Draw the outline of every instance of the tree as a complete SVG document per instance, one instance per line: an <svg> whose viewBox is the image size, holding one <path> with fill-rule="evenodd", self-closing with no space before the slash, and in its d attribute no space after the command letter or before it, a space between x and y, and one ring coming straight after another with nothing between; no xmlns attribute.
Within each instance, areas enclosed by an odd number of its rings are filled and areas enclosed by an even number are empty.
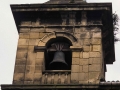
<svg viewBox="0 0 120 90"><path fill-rule="evenodd" d="M118 33L119 27L119 23L118 25L119 18L117 14L115 13L117 12L113 13L113 24L114 36L114 40L115 42L120 41L120 39L117 37L116 36Z"/></svg>

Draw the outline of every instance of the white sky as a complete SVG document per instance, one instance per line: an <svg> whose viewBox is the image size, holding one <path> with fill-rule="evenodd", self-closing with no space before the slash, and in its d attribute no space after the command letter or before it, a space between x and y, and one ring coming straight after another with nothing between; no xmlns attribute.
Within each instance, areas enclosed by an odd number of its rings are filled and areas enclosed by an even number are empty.
<svg viewBox="0 0 120 90"><path fill-rule="evenodd" d="M42 3L47 1L49 0L0 0L0 84L11 84L13 79L13 75L15 59L16 55L17 44L19 36L16 28L12 13L10 8L10 4L23 4L38 3ZM115 45L116 63L115 61L113 65L108 65L107 67L106 80L109 81L113 81L111 80L117 81L115 80L120 80L120 59L119 61L120 57L120 42L117 42ZM112 2L113 6L113 12L115 12L116 10L116 12L119 16L120 18L120 0L87 0L87 2ZM118 36L119 38L120 36L120 32Z"/></svg>

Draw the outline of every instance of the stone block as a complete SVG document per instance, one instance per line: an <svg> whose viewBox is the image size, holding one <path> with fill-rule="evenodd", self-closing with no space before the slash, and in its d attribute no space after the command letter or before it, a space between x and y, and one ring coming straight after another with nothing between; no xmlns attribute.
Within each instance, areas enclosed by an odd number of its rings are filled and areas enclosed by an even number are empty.
<svg viewBox="0 0 120 90"><path fill-rule="evenodd" d="M79 58L80 54L79 52L72 52L72 57L75 58Z"/></svg>
<svg viewBox="0 0 120 90"><path fill-rule="evenodd" d="M43 65L44 58L40 59L41 58L35 60L35 65Z"/></svg>
<svg viewBox="0 0 120 90"><path fill-rule="evenodd" d="M87 38L85 39L90 38L90 32L81 32L80 34L80 38Z"/></svg>
<svg viewBox="0 0 120 90"><path fill-rule="evenodd" d="M20 28L19 31L21 33L26 33L27 31L27 34L30 30L30 28Z"/></svg>
<svg viewBox="0 0 120 90"><path fill-rule="evenodd" d="M72 58L72 65L76 65L74 64L78 65L77 64L79 65L79 60L80 62L79 58Z"/></svg>
<svg viewBox="0 0 120 90"><path fill-rule="evenodd" d="M90 52L89 58L90 57L101 57L101 53L99 52Z"/></svg>
<svg viewBox="0 0 120 90"><path fill-rule="evenodd" d="M79 84L85 84L83 85L88 84L88 81L84 81L86 80L82 81L79 81ZM84 86L84 88L88 87L89 86Z"/></svg>
<svg viewBox="0 0 120 90"><path fill-rule="evenodd" d="M101 44L101 39L97 39L93 38L91 40L91 44Z"/></svg>
<svg viewBox="0 0 120 90"><path fill-rule="evenodd" d="M28 52L30 52L34 53L34 46L28 46Z"/></svg>
<svg viewBox="0 0 120 90"><path fill-rule="evenodd" d="M89 80L89 73L87 72L83 75L85 75L84 78L85 76L84 80L87 81Z"/></svg>
<svg viewBox="0 0 120 90"><path fill-rule="evenodd" d="M43 38L46 34L47 33L39 33L39 38Z"/></svg>
<svg viewBox="0 0 120 90"><path fill-rule="evenodd" d="M44 66L40 65L42 66L36 65L35 66L35 73L42 73L42 67Z"/></svg>
<svg viewBox="0 0 120 90"><path fill-rule="evenodd" d="M83 52L79 52L79 57L82 58L83 58Z"/></svg>
<svg viewBox="0 0 120 90"><path fill-rule="evenodd" d="M83 42L84 45L90 45L90 39L84 39Z"/></svg>
<svg viewBox="0 0 120 90"><path fill-rule="evenodd" d="M79 73L71 73L71 83L75 84L79 83Z"/></svg>
<svg viewBox="0 0 120 90"><path fill-rule="evenodd" d="M83 72L88 72L88 65L83 65Z"/></svg>
<svg viewBox="0 0 120 90"><path fill-rule="evenodd" d="M39 58L44 58L44 52L37 52L37 57L36 55L37 60Z"/></svg>
<svg viewBox="0 0 120 90"><path fill-rule="evenodd" d="M89 65L89 71L100 71L101 69L101 65L99 64L91 64L93 65Z"/></svg>
<svg viewBox="0 0 120 90"><path fill-rule="evenodd" d="M20 25L23 26L27 26L31 25L31 21L22 21Z"/></svg>
<svg viewBox="0 0 120 90"><path fill-rule="evenodd" d="M33 81L24 81L24 84L27 85L33 85Z"/></svg>
<svg viewBox="0 0 120 90"><path fill-rule="evenodd" d="M15 73L24 73L25 71L25 65L15 65Z"/></svg>
<svg viewBox="0 0 120 90"><path fill-rule="evenodd" d="M91 37L96 38L101 38L101 32L93 32L93 36Z"/></svg>
<svg viewBox="0 0 120 90"><path fill-rule="evenodd" d="M25 73L25 81L33 81L33 79L34 73Z"/></svg>
<svg viewBox="0 0 120 90"><path fill-rule="evenodd" d="M40 81L41 83L42 79L42 73L34 73L34 81Z"/></svg>
<svg viewBox="0 0 120 90"><path fill-rule="evenodd" d="M79 73L79 80L81 81L85 79L85 73Z"/></svg>
<svg viewBox="0 0 120 90"><path fill-rule="evenodd" d="M25 69L26 75L28 73L32 73L32 75L35 71L35 65L26 65L26 71Z"/></svg>
<svg viewBox="0 0 120 90"><path fill-rule="evenodd" d="M19 39L18 41L18 45L28 45L29 39Z"/></svg>
<svg viewBox="0 0 120 90"><path fill-rule="evenodd" d="M38 39L39 37L39 33L35 33L33 32L31 33L30 34L30 39Z"/></svg>
<svg viewBox="0 0 120 90"><path fill-rule="evenodd" d="M20 33L19 36L20 39L29 39L29 33Z"/></svg>
<svg viewBox="0 0 120 90"><path fill-rule="evenodd" d="M70 72L77 72L78 74L79 70L79 65L72 65L72 71Z"/></svg>
<svg viewBox="0 0 120 90"><path fill-rule="evenodd" d="M101 58L89 58L89 63L92 64L100 64L101 60L102 62Z"/></svg>
<svg viewBox="0 0 120 90"><path fill-rule="evenodd" d="M29 39L29 45L38 45L38 44L40 40L41 39Z"/></svg>
<svg viewBox="0 0 120 90"><path fill-rule="evenodd" d="M24 73L14 73L14 75L13 80L16 81L24 81Z"/></svg>
<svg viewBox="0 0 120 90"><path fill-rule="evenodd" d="M83 46L83 51L90 51L90 46Z"/></svg>
<svg viewBox="0 0 120 90"><path fill-rule="evenodd" d="M89 83L95 83L95 81L100 79L100 72L89 72Z"/></svg>
<svg viewBox="0 0 120 90"><path fill-rule="evenodd" d="M16 59L26 59L27 57L27 52L25 51L19 51L21 52L18 51L16 55Z"/></svg>
<svg viewBox="0 0 120 90"><path fill-rule="evenodd" d="M88 60L90 59L80 59L80 65L88 65Z"/></svg>
<svg viewBox="0 0 120 90"><path fill-rule="evenodd" d="M93 51L101 51L101 45L93 45Z"/></svg>
<svg viewBox="0 0 120 90"><path fill-rule="evenodd" d="M28 59L25 58L21 58L23 59L16 59L15 65L25 65L26 64L26 60Z"/></svg>
<svg viewBox="0 0 120 90"><path fill-rule="evenodd" d="M83 52L83 58L89 58L89 52Z"/></svg>
<svg viewBox="0 0 120 90"><path fill-rule="evenodd" d="M79 72L83 72L83 65L80 65L79 68Z"/></svg>
<svg viewBox="0 0 120 90"><path fill-rule="evenodd" d="M34 53L28 52L27 61L27 65L35 65L36 55L36 53Z"/></svg>
<svg viewBox="0 0 120 90"><path fill-rule="evenodd" d="M18 45L17 50L18 51L26 51L26 53L28 49L28 45L22 46L24 45L20 46L22 45Z"/></svg>
<svg viewBox="0 0 120 90"><path fill-rule="evenodd" d="M13 84L16 85L23 85L24 83L24 81L19 81L13 80Z"/></svg>
<svg viewBox="0 0 120 90"><path fill-rule="evenodd" d="M31 30L29 31L34 32L45 32L45 28L31 28Z"/></svg>

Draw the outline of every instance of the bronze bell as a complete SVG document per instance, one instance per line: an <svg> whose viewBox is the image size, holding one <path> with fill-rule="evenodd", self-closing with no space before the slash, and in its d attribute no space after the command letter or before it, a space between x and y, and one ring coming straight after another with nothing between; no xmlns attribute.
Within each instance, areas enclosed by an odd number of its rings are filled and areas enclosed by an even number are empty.
<svg viewBox="0 0 120 90"><path fill-rule="evenodd" d="M58 51L56 52L55 52L53 60L49 63L51 64L49 64L51 69L54 70L66 70L68 66L68 65L65 60L65 56L63 52L62 51Z"/></svg>

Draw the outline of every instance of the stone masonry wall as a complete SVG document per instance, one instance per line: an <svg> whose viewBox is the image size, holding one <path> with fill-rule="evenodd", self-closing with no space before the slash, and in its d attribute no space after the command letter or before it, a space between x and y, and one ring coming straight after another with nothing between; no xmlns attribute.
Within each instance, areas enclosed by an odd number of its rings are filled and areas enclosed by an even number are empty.
<svg viewBox="0 0 120 90"><path fill-rule="evenodd" d="M82 28L81 26L77 27L74 27L74 31L71 34L76 37L77 41L73 46L74 47L81 47L82 49L82 51L72 51L72 58L71 73L68 78L69 78L69 83L73 83L86 84L91 83L96 84L100 81L103 70L102 52L101 33L101 28L96 26L93 26L87 27L87 21L86 12L82 12L81 22ZM29 25L34 26L36 27L20 27L19 34L18 46L17 51L15 67L13 82L13 84L37 84L44 83L44 76L42 73L43 70L45 70L44 59L44 52L35 52L34 50L34 46L37 46L42 38L46 35L56 30L60 33L62 28L54 28L54 29L50 27L48 28L40 27L40 24L37 19L36 24L34 21L34 24L29 22L21 23L24 24L20 26L29 26ZM67 32L66 28L63 29ZM53 76L47 76L51 78ZM75 22L74 18L73 21ZM58 76L55 77L59 78ZM72 26L71 30L73 28ZM48 37L49 39L51 38L49 37ZM64 74L63 77L65 77ZM43 46L45 45L44 43Z"/></svg>

